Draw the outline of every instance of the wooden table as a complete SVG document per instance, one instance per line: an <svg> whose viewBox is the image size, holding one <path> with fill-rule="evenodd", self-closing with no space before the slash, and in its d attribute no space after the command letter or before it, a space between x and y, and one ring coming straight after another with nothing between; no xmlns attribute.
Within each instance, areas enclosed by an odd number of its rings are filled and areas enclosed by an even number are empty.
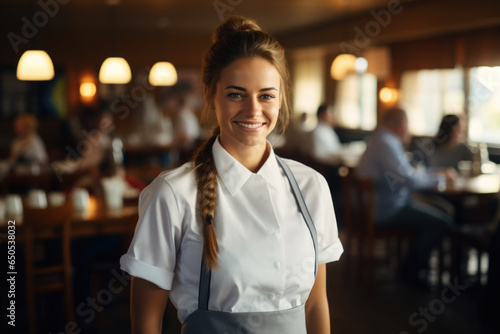
<svg viewBox="0 0 500 334"><path fill-rule="evenodd" d="M495 194L500 192L500 174L481 174L477 176L467 177L466 178L462 177L457 178L454 182L447 183L445 189L435 189L434 192L441 195L450 197L454 196L475 195L482 195Z"/></svg>
<svg viewBox="0 0 500 334"><path fill-rule="evenodd" d="M480 174L480 175L469 177L462 177L458 178L453 182L449 182L443 187L438 187L429 190L423 191L423 195L428 194L441 196L455 207L455 223L462 224L466 221L466 207L465 203L468 199L493 197L492 196L500 193L500 174Z"/></svg>
<svg viewBox="0 0 500 334"><path fill-rule="evenodd" d="M85 211L74 211L72 219L72 237L86 237L108 235L125 235L130 239L133 235L138 218L138 208L137 204L126 204L122 209L108 209L102 198L91 196L88 207ZM23 235L23 225L30 222L23 222L21 217L13 217L16 221L16 241L22 241ZM0 229L0 239L5 239L7 232L7 227L5 223ZM50 231L48 231L46 237L51 238Z"/></svg>

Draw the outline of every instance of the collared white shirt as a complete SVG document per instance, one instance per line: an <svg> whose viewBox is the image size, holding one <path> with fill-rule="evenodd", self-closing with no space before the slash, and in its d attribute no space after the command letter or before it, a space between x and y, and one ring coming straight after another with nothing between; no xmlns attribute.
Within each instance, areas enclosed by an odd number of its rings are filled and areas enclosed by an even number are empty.
<svg viewBox="0 0 500 334"><path fill-rule="evenodd" d="M312 132L313 142L313 157L319 161L326 163L331 163L335 164L339 162L339 156L341 152L342 146L338 137L333 128L329 125L323 122L319 122L316 127Z"/></svg>
<svg viewBox="0 0 500 334"><path fill-rule="evenodd" d="M21 139L16 138L11 145L11 151L9 159L9 163L12 165L16 163L18 159L22 158L24 163L44 164L48 162L48 157L45 146L41 138L36 134L31 134Z"/></svg>
<svg viewBox="0 0 500 334"><path fill-rule="evenodd" d="M212 150L218 172L217 205L215 216L215 227L219 250L217 261L219 268L212 270L209 309L230 312L250 312L284 310L304 304L314 283L314 249L310 233L297 205L285 174L279 166L272 151L268 159L257 173L252 173L225 151L216 139ZM121 268L134 276L145 279L170 292L170 298L178 311L179 320L183 322L189 314L197 309L202 245L201 223L196 211L196 178L193 163L188 163L174 170L162 173L141 194L139 204L139 222L128 253L121 258ZM290 160L285 160L294 174L314 222L318 234L319 264L338 260L343 250L338 234L336 221L330 193L325 179L318 173L306 166Z"/></svg>

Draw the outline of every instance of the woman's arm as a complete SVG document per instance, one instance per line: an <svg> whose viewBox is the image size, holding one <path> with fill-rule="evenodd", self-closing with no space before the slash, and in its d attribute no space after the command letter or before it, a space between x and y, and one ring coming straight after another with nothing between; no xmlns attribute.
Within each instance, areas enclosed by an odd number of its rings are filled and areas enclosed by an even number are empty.
<svg viewBox="0 0 500 334"><path fill-rule="evenodd" d="M130 312L131 316L132 332L134 334L161 334L162 322L169 294L169 291L160 288L154 284L146 280L132 276L131 289L131 305Z"/></svg>
<svg viewBox="0 0 500 334"><path fill-rule="evenodd" d="M321 264L318 268L316 279L305 306L307 333L310 334L330 334L330 317L329 308L326 290L326 264Z"/></svg>

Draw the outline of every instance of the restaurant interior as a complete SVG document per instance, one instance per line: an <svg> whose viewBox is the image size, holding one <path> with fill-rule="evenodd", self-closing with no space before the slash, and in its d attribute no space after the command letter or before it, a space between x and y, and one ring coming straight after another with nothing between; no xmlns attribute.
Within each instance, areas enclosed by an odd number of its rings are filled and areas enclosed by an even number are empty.
<svg viewBox="0 0 500 334"><path fill-rule="evenodd" d="M0 42L0 240L2 264L2 327L13 333L130 333L130 277L120 270L119 259L128 249L138 218L139 193L160 173L189 161L197 146L209 136L212 124L201 117L204 106L200 69L214 29L232 14L252 18L284 46L291 75L293 117L289 128L299 128L305 139L297 142L291 132L268 136L278 155L302 162L329 178L344 253L338 261L327 264L327 285L332 333L374 334L379 333L500 333L499 280L498 237L500 186L500 2L496 0L275 0L188 0L3 0L0 6L2 38ZM457 228L431 252L428 288L411 286L399 277L401 260L412 244L412 235L380 230L374 225L372 188L363 188L353 172L386 111L398 106L406 111L411 141L404 149L416 170L426 167L418 153L433 145L443 116L458 115L464 122L465 142L473 154L472 160L459 162L454 180L445 180L425 193L414 194L451 204ZM329 125L342 143L334 162L315 158L311 134L318 125L317 108L326 103L334 108L335 121ZM16 139L22 131L34 131L46 153L32 152L42 163L14 155ZM168 303L163 326L163 333L181 333L174 306ZM356 191L364 192L357 203Z"/></svg>

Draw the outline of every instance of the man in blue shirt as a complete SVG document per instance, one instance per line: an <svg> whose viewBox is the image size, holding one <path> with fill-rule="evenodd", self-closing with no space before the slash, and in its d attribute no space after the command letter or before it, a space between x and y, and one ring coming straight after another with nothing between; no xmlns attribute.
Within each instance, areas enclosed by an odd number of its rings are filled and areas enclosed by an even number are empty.
<svg viewBox="0 0 500 334"><path fill-rule="evenodd" d="M410 163L404 150L404 145L409 142L408 121L405 111L398 108L387 111L382 117L381 124L368 141L366 150L359 162L356 172L358 176L371 179L375 182L375 223L379 226L406 228L415 232L415 243L404 271L404 277L409 279L411 283L422 284L426 281L428 262L432 251L446 233L451 223L451 218L444 212L430 205L418 202L412 199L411 194L412 190L424 189L436 186L439 181L448 177L446 171L436 171L431 174L423 170L417 170Z"/></svg>

